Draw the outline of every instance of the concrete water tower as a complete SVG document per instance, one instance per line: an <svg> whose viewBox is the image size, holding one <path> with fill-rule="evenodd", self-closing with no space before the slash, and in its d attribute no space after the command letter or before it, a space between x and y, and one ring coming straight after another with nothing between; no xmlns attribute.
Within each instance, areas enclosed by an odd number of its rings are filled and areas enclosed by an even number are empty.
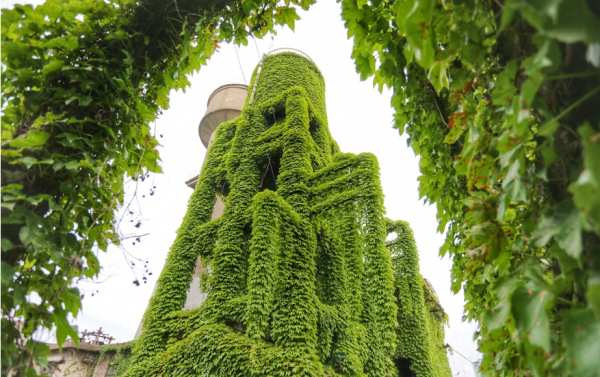
<svg viewBox="0 0 600 377"><path fill-rule="evenodd" d="M225 121L233 119L239 116L243 107L247 94L247 86L243 84L226 84L215 89L209 97L207 103L207 109L205 114L199 124L198 129L199 136L204 146L208 148L218 126ZM189 187L194 188L198 179L198 175L185 182Z"/></svg>
<svg viewBox="0 0 600 377"><path fill-rule="evenodd" d="M247 93L247 86L243 84L225 84L215 89L208 98L206 112L200 122L198 129L198 133L203 145L208 149L218 126L222 123L235 118L239 116L243 107ZM202 291L200 284L200 278L201 274L206 267L202 265L199 257L195 265L193 277L189 287L184 308L187 309L192 309L199 306L206 299L206 293ZM225 205L222 197L216 196L211 219L215 219L223 215ZM185 182L187 186L194 189L199 179L199 174ZM141 321L134 336L137 339L141 331L142 322Z"/></svg>
<svg viewBox="0 0 600 377"><path fill-rule="evenodd" d="M444 346L444 314L419 273L416 246L407 222L385 220L377 162L374 155L341 153L328 128L323 77L316 64L302 53L287 49L265 54L254 71L241 117L223 87L211 96L199 133L209 149L182 225L172 246L143 319L142 330L136 342L125 374L138 376L165 375L280 376L321 376L325 373L348 377L357 375L382 376L424 374L441 377L451 377ZM232 90L239 105L244 102L238 86ZM209 137L220 126L224 137ZM418 372L409 369L418 364Z"/></svg>
<svg viewBox="0 0 600 377"><path fill-rule="evenodd" d="M227 84L219 87L213 91L207 102L207 110L199 125L198 132L203 145L208 148L211 138L219 124L228 120L238 117L244 104L247 93L247 86L242 84Z"/></svg>
<svg viewBox="0 0 600 377"><path fill-rule="evenodd" d="M212 92L208 99L206 112L200 122L198 129L199 136L203 144L208 150L216 132L217 127L224 122L236 118L240 115L245 102L247 91L247 86L242 84L227 84L219 87ZM193 277L189 287L184 308L191 309L198 307L206 298L206 293L201 289L200 278L202 272L207 268L202 263L201 259L198 258L195 265ZM223 216L225 205L224 198L217 194L211 216L211 220ZM194 189L198 181L199 177L198 175L185 182L189 187Z"/></svg>

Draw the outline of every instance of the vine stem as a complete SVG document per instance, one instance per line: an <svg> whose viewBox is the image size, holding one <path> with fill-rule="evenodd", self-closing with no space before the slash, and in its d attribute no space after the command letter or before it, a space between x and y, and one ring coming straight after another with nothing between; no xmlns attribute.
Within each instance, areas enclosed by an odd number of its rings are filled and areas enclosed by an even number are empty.
<svg viewBox="0 0 600 377"><path fill-rule="evenodd" d="M581 97L576 101L570 105L559 114L555 117L546 123L548 123L557 122L565 116L574 109L592 97L599 92L600 92L600 85L599 85Z"/></svg>

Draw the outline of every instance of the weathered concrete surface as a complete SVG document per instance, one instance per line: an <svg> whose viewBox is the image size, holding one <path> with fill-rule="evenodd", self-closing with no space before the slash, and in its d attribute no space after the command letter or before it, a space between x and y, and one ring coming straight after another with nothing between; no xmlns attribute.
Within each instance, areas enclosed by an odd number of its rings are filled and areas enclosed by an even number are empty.
<svg viewBox="0 0 600 377"><path fill-rule="evenodd" d="M55 344L49 344L50 352L47 366L36 368L37 370L51 377L110 377L111 362L115 355L114 351L103 352L100 345L82 342L77 346L72 343L66 342L61 349Z"/></svg>
<svg viewBox="0 0 600 377"><path fill-rule="evenodd" d="M237 117L241 113L247 94L247 86L240 84L226 84L216 89L210 96L207 103L207 110L199 125L199 132L200 138L205 147L208 147L213 133L220 123Z"/></svg>

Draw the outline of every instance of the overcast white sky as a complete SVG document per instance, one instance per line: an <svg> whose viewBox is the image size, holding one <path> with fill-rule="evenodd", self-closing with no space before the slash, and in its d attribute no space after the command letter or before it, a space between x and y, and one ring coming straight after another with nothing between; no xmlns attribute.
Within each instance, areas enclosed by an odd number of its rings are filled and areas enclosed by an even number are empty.
<svg viewBox="0 0 600 377"><path fill-rule="evenodd" d="M437 255L444 236L436 232L435 210L418 199L418 160L407 146L406 139L394 129L389 90L380 94L369 81L361 82L351 59L352 42L348 40L337 3L331 0L321 0L307 12L303 12L294 32L281 29L276 36L249 42L248 46L238 48L224 44L200 72L191 77L192 86L185 92L171 92L171 105L154 124L160 142L163 172L138 186L137 197L133 204L134 216L123 221L122 228L125 233L148 233L139 244L132 245L134 238L123 242L127 252L115 247L100 256L103 271L97 282L81 284L85 294L82 313L76 320L80 330L101 327L120 341L132 340L187 205L192 190L183 183L198 173L206 151L198 136L197 127L205 111L207 98L215 88L225 83L247 83L261 55L275 48L288 47L299 49L310 55L323 74L326 82L326 97L330 132L344 152L370 152L375 154L379 161L387 214L389 218L407 220L412 226L419 251L421 273L432 283L449 318L449 326L446 330L446 342L473 362L480 358L472 338L477 326L462 321L463 295L452 295L450 288L450 260ZM473 366L455 352L449 356L454 376L475 376ZM133 272L125 261L128 253L147 261L152 274L145 285L142 279L144 272L143 263L136 262ZM133 227L139 217L143 221L139 229ZM136 286L131 282L137 278L143 284ZM15 2L4 0L3 8ZM149 195L154 184L156 188L154 195Z"/></svg>

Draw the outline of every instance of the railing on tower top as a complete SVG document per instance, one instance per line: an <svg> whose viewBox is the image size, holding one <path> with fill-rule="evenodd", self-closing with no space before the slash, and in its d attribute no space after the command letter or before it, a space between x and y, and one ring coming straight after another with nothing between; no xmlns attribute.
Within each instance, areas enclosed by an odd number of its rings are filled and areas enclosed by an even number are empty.
<svg viewBox="0 0 600 377"><path fill-rule="evenodd" d="M312 63L315 64L311 57L309 55L298 49L290 48L278 48L273 50L272 50L263 55L261 59L257 68L256 77L254 81L253 85L251 89L250 98L248 103L252 103L254 99L254 96L256 85L260 76L261 71L264 58L270 56L285 53L292 53L300 56L308 60Z"/></svg>
<svg viewBox="0 0 600 377"><path fill-rule="evenodd" d="M290 48L279 48L270 51L264 55L267 56L279 54L288 52L296 54L301 56L312 62L314 65L314 62L310 56L302 51L298 49Z"/></svg>

